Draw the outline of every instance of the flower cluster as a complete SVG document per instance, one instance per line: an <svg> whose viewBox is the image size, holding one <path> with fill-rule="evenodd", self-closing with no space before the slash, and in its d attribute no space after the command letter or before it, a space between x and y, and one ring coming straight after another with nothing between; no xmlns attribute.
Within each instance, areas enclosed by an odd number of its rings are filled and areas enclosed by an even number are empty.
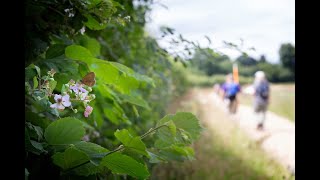
<svg viewBox="0 0 320 180"><path fill-rule="evenodd" d="M63 85L62 89L61 94L55 94L54 97L55 103L50 106L51 108L55 108L61 111L63 111L66 107L71 108L76 114L78 110L73 108L72 105L71 101L75 101L82 102L83 105L85 109L84 114L85 117L90 117L88 116L92 113L93 109L89 104L91 100L95 99L95 95L93 94L89 94L92 90L92 88L81 83L82 82L77 82L77 83L73 80L71 79L68 83Z"/></svg>

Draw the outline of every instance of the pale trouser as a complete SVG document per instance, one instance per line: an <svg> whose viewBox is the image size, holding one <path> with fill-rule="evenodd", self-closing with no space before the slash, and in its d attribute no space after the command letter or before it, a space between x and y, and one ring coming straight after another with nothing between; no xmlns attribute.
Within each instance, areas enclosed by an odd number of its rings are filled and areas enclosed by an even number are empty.
<svg viewBox="0 0 320 180"><path fill-rule="evenodd" d="M268 103L265 101L261 101L261 99L256 99L254 102L254 110L256 114L257 122L259 124L264 124L266 116L266 114Z"/></svg>

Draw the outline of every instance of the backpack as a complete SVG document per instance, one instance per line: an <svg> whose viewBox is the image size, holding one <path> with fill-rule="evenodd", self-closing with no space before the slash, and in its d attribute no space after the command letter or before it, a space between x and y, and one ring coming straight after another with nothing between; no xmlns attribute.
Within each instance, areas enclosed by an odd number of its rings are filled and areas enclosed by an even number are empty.
<svg viewBox="0 0 320 180"><path fill-rule="evenodd" d="M260 97L265 100L268 99L269 95L269 84L267 82L264 82L260 83L256 89L256 94Z"/></svg>

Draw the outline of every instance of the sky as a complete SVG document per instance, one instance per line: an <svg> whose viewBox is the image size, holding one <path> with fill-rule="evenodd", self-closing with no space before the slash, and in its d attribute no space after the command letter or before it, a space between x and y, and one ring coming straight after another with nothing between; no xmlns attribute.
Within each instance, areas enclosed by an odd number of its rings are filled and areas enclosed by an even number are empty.
<svg viewBox="0 0 320 180"><path fill-rule="evenodd" d="M256 50L254 51L247 51L250 56L259 59L262 53L270 63L275 63L279 62L279 49L282 43L291 43L295 45L295 0L157 0L158 4L153 5L153 9L150 15L152 20L147 25L146 29L153 37L160 37L159 27L163 25L171 27L175 29L177 33L181 33L186 38L194 41L198 41L201 46L208 46L212 48L223 47L223 41L232 42L236 44L240 44L240 38L244 40L244 48L249 48L253 46ZM226 54L232 59L237 58L240 54L238 51L227 48L217 49ZM158 40L161 47L168 47L168 44L163 41ZM210 46L207 40L204 36L206 35L211 39L212 43ZM162 7L159 3L164 4L168 9Z"/></svg>

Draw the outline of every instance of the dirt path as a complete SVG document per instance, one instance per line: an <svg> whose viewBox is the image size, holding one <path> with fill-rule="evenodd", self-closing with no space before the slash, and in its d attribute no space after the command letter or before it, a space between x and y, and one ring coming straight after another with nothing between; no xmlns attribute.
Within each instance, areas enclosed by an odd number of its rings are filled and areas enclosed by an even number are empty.
<svg viewBox="0 0 320 180"><path fill-rule="evenodd" d="M256 128L255 118L252 107L240 105L236 114L234 115L227 115L231 121L235 122L242 130L248 134L248 136L261 145L262 148L282 164L287 167L294 172L295 164L295 125L291 122L285 118L279 116L273 113L268 111L266 116L265 127L264 131L257 131ZM225 104L221 100L211 89L193 89L193 94L198 101L205 107L209 107L213 105L221 110L226 112ZM212 116L215 116L210 111L210 109L206 108L205 114Z"/></svg>

